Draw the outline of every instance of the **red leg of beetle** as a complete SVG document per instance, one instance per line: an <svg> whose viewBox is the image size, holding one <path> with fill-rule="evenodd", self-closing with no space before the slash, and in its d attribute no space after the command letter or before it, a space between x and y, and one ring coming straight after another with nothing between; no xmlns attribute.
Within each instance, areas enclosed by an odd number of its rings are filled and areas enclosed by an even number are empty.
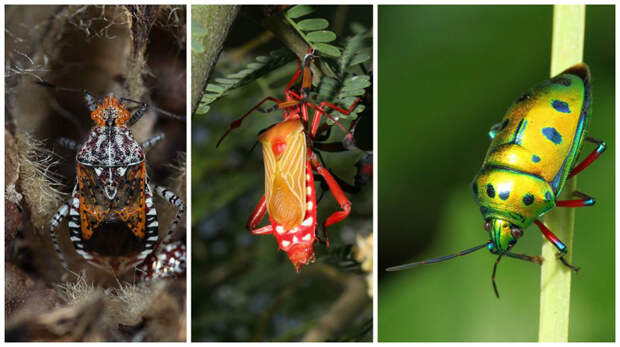
<svg viewBox="0 0 620 347"><path fill-rule="evenodd" d="M556 204L557 207L582 207L593 206L595 202L595 200L591 199L586 200L584 199L580 199L576 200L571 200L557 201Z"/></svg>
<svg viewBox="0 0 620 347"><path fill-rule="evenodd" d="M322 176L327 184L332 194L339 204L342 210L334 213L328 217L323 224L323 228L326 241L327 241L327 237L326 228L345 219L349 215L351 208L351 203L348 199L343 191L334 178L325 167L322 166L316 154L312 153L311 164L318 174Z"/></svg>
<svg viewBox="0 0 620 347"><path fill-rule="evenodd" d="M244 119L246 117L256 110L257 109L264 103L267 101L272 101L278 103L282 103L282 101L273 97L266 97L261 101L253 107L241 117L231 123L229 128L219 140L217 143L216 147L218 147L225 137L233 130L239 127Z"/></svg>
<svg viewBox="0 0 620 347"><path fill-rule="evenodd" d="M255 234L262 234L271 232L271 225L257 229L255 229L257 225L261 222L265 215L267 210L265 196L264 194L259 202L256 206L249 219L246 226L248 230ZM269 231L261 230L266 228L269 227Z"/></svg>
<svg viewBox="0 0 620 347"><path fill-rule="evenodd" d="M543 223L538 220L535 220L535 223L539 228L547 240L553 244L560 252L559 254L559 258L565 266L569 267L572 270L576 272L580 269L579 268L571 265L564 259L564 254L568 253L566 245L553 234Z"/></svg>
<svg viewBox="0 0 620 347"><path fill-rule="evenodd" d="M578 191L576 191L572 194L581 198L582 199L570 200L558 201L556 202L556 206L561 207L583 207L592 206L595 204L596 200L593 198L585 194Z"/></svg>
<svg viewBox="0 0 620 347"><path fill-rule="evenodd" d="M588 137L584 140L594 143L598 145L596 149L587 156L583 161L573 168L568 177L569 179L582 171L595 161L606 149L606 142L602 141Z"/></svg>

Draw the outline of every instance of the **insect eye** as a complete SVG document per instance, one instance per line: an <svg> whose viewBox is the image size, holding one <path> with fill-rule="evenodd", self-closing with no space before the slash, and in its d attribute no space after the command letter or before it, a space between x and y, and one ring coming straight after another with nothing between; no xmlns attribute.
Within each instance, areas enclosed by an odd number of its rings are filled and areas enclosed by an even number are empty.
<svg viewBox="0 0 620 347"><path fill-rule="evenodd" d="M490 228L491 224L488 220L484 225L484 229L488 232Z"/></svg>
<svg viewBox="0 0 620 347"><path fill-rule="evenodd" d="M517 227L512 227L511 230L511 235L516 239L518 239L522 237L523 235L523 230Z"/></svg>

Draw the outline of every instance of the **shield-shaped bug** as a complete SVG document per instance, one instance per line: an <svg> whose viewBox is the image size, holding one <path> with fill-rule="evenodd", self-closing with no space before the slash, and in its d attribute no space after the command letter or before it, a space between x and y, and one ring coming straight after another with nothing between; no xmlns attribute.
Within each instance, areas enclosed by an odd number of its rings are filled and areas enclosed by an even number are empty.
<svg viewBox="0 0 620 347"><path fill-rule="evenodd" d="M98 100L88 92L83 92L95 124L84 143L80 145L71 140L63 139L61 144L77 151L77 181L70 199L60 207L51 222L50 229L52 240L63 267L69 269L55 234L56 228L67 215L70 238L77 253L90 263L116 275L121 274L139 265L162 244L167 244L184 211L184 203L168 189L152 184L146 171L145 151L163 139L163 134L157 135L141 143L137 142L129 127L137 122L146 112L148 105L128 99L111 96ZM153 194L158 194L177 208L177 214L162 243L159 238L157 212L153 203ZM123 102L139 103L138 109L131 115Z"/></svg>

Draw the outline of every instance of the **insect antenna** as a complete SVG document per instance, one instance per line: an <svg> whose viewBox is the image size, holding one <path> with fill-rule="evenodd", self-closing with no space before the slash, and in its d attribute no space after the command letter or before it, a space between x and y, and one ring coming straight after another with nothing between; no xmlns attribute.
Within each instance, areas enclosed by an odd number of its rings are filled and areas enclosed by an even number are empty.
<svg viewBox="0 0 620 347"><path fill-rule="evenodd" d="M153 109L159 113L170 118L178 120L185 122L186 118L183 116L177 115L173 113L164 110L155 106L151 105L148 106ZM120 98L121 101L125 101L135 103L141 105L145 104L142 102L126 98L122 97L124 98Z"/></svg>
<svg viewBox="0 0 620 347"><path fill-rule="evenodd" d="M489 242L485 243L466 250L458 252L454 254L444 256L436 258L428 259L423 261L406 264L387 268L386 271L398 271L407 269L415 267L426 264L441 262L447 260L460 256L462 256L471 253L480 249L488 246Z"/></svg>
<svg viewBox="0 0 620 347"><path fill-rule="evenodd" d="M496 260L494 264L491 280L492 280L492 283L495 294L498 299L500 298L495 280L495 277L498 264L504 254L505 253L501 253Z"/></svg>

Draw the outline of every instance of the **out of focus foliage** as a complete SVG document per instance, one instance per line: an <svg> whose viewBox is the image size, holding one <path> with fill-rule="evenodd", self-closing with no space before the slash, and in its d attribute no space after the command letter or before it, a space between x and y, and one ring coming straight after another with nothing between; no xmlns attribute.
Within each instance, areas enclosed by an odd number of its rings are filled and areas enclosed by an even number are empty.
<svg viewBox="0 0 620 347"><path fill-rule="evenodd" d="M231 123L268 95L282 99L284 88L298 67L292 54L287 61L264 68L256 64L265 64L272 51L288 49L255 21L256 6L242 8L231 30L206 91L219 94L201 106L203 114L193 117L192 124L192 334L194 341L292 341L305 340L372 341L372 303L367 290L367 266L361 266L373 253L368 241L361 237L372 234L372 184L363 187L359 193L347 195L354 206L348 219L329 228L330 248L315 243L317 261L296 274L285 253L279 250L273 236L256 236L249 233L244 225L264 192L264 171L260 144L255 147L259 131L282 120L282 114L278 111L267 114L257 112L251 115L216 148L216 143ZM331 44L342 49L361 29L372 34L372 6L317 6L312 16L328 20L330 29L338 36ZM355 164L362 154L361 150L342 153L323 153L326 166L345 181L352 184L356 171ZM364 101L366 107L356 132L358 146L370 151L372 143L372 105ZM327 191L318 205L318 218L321 223L339 208L331 193ZM368 73L372 61L370 56L353 67L347 66L346 76ZM341 141L344 134L334 127L329 141ZM273 7L261 9L278 17L284 9ZM326 318L330 318L342 326L321 327ZM339 62L338 58L327 58L320 55L319 61ZM368 33L365 47L372 47L372 38ZM359 298L349 306L344 305L349 298ZM337 96L330 96L327 100L334 102ZM323 191L317 182L318 195ZM372 87L365 89L371 96ZM266 217L261 225L269 223ZM348 128L349 119L343 123Z"/></svg>
<svg viewBox="0 0 620 347"><path fill-rule="evenodd" d="M468 248L488 239L480 213L469 189L471 181L479 169L489 144L487 133L491 125L499 121L513 100L526 90L549 76L552 18L552 6L381 6L379 10L380 99L379 158L379 269L407 262L444 255ZM505 258L499 266L497 278L501 299L495 299L490 279L494 258L483 250L462 258L397 273L379 272L379 341L533 341L537 340L540 270L535 264ZM610 6L587 6L584 62L590 65L592 76L592 111L591 136L605 140L608 145L607 152L589 168L578 176L578 188L597 198L596 206L577 210L572 261L582 269L572 280L569 340L574 341L615 341L615 250L614 246L615 176L614 7ZM542 235L535 226L526 230L514 251L529 254L540 254ZM585 144L582 157L595 147Z"/></svg>

